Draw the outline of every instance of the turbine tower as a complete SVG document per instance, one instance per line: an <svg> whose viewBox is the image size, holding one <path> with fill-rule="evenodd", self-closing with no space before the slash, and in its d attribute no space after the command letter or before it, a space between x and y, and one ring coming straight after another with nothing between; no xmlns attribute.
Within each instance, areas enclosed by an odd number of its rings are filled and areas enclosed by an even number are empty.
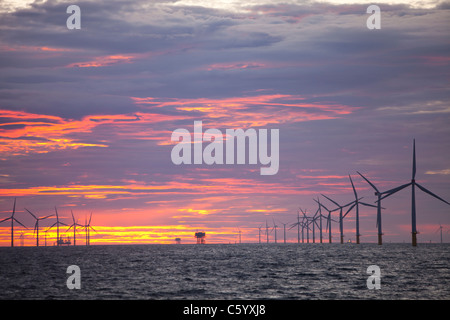
<svg viewBox="0 0 450 320"><path fill-rule="evenodd" d="M436 198L449 205L450 203L438 196L419 184L415 181L416 171L416 161L415 142L415 138L413 141L413 150L412 173L412 177L411 182L408 183L384 192L386 194L379 200L381 200L411 185L412 191L411 219L412 231L412 246L417 246L417 239L416 218L416 212L415 189L416 185L420 190Z"/></svg>
<svg viewBox="0 0 450 320"><path fill-rule="evenodd" d="M284 232L284 244L286 244L286 225L289 223L284 223L280 221L280 222L283 226Z"/></svg>
<svg viewBox="0 0 450 320"><path fill-rule="evenodd" d="M29 229L25 226L19 221L14 217L16 204L16 197L14 200L13 211L11 216L0 221L0 223L10 220L11 220L11 247L14 247L14 221L15 221L25 228L27 229Z"/></svg>
<svg viewBox="0 0 450 320"><path fill-rule="evenodd" d="M435 233L439 231L440 231L440 241L441 245L443 243L443 239L442 234L443 226L440 224L439 223L439 227L435 232Z"/></svg>

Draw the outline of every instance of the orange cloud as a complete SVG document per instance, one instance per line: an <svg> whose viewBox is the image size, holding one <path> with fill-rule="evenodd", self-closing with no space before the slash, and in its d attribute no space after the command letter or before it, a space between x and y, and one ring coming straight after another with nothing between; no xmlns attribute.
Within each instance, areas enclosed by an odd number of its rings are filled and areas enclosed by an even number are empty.
<svg viewBox="0 0 450 320"><path fill-rule="evenodd" d="M35 114L22 111L0 110L0 118L2 122L0 125L0 154L5 155L17 155L31 153L46 153L52 151L64 149L77 149L81 147L108 147L108 141L98 141L102 143L93 143L81 141L73 136L80 133L91 134L94 130L107 126L113 127L112 132L116 135L120 135L128 138L132 137L136 139L146 139L160 141L170 140L170 131L155 131L147 125L157 123L165 121L174 120L185 118L180 116L171 116L148 113L142 113L111 115L91 115L83 117L81 120L65 119L61 117L41 114ZM139 125L144 128L135 128Z"/></svg>
<svg viewBox="0 0 450 320"><path fill-rule="evenodd" d="M306 98L298 95L267 94L247 97L234 97L219 99L202 98L192 99L173 99L165 101L152 97L138 98L140 97L130 97L134 102L142 107L157 108L171 107L178 111L197 112L201 113L203 119L208 118L208 125L219 127L237 127L242 128L266 126L270 124L292 123L296 122L329 119L334 119L340 116L352 113L356 108L346 106L338 104L330 104L308 103L302 101Z"/></svg>
<svg viewBox="0 0 450 320"><path fill-rule="evenodd" d="M103 56L97 57L93 60L85 62L79 62L70 64L65 67L69 68L78 67L82 68L93 67L102 67L109 66L117 64L125 63L129 63L133 61L132 60L136 58L136 55L110 55L108 56Z"/></svg>

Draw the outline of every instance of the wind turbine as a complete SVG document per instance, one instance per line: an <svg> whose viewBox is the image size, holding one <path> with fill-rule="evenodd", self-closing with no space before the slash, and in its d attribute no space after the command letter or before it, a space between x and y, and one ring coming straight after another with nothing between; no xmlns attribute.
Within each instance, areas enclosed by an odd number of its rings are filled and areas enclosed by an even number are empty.
<svg viewBox="0 0 450 320"><path fill-rule="evenodd" d="M56 225L57 229L57 246L60 246L59 228L59 225L63 225L67 226L68 225L64 223L59 221L59 218L56 206L55 205L55 209L56 217L57 221L47 229L47 231Z"/></svg>
<svg viewBox="0 0 450 320"><path fill-rule="evenodd" d="M39 218L35 216L32 212L25 208L25 210L33 216L36 220L35 226L34 229L34 233L36 233L36 245L38 248L39 244L39 221L42 220L46 219L52 216L53 215L49 215L44 217L39 217Z"/></svg>
<svg viewBox="0 0 450 320"><path fill-rule="evenodd" d="M381 199L384 199L383 195L387 193L388 192L380 192L373 183L372 183L365 177L359 172L357 170L357 173L376 191L374 192L375 196L379 199L375 202L377 202L377 218L376 225L378 229L378 245L382 245L382 238L383 232L382 234L381 211L382 207L381 206ZM388 195L385 196L389 196L389 193Z"/></svg>
<svg viewBox="0 0 450 320"><path fill-rule="evenodd" d="M328 230L329 234L329 243L332 243L332 238L331 225L331 221L337 222L335 220L331 218L331 212L337 211L340 208L338 208L331 210L330 210L318 200L313 199L320 205L318 206L320 206L324 208L328 213L327 219L326 230Z"/></svg>
<svg viewBox="0 0 450 320"><path fill-rule="evenodd" d="M91 229L96 232L98 232L90 225L92 217L92 211L90 214L89 223L86 223L86 218L85 221L85 225L81 226L85 228L86 234L86 245L90 245L90 229Z"/></svg>
<svg viewBox="0 0 450 320"><path fill-rule="evenodd" d="M238 228L239 240L239 244L241 244L241 232L240 228Z"/></svg>
<svg viewBox="0 0 450 320"><path fill-rule="evenodd" d="M266 240L268 244L269 242L269 229L268 224L266 219Z"/></svg>
<svg viewBox="0 0 450 320"><path fill-rule="evenodd" d="M439 227L435 232L435 233L439 231L440 231L440 241L441 245L443 243L443 239L442 234L443 226L440 224L439 223Z"/></svg>
<svg viewBox="0 0 450 320"><path fill-rule="evenodd" d="M16 197L14 200L13 211L11 216L0 221L0 223L10 220L11 220L11 247L14 247L14 221L15 221L25 228L27 229L29 229L25 226L19 221L14 217L16 204Z"/></svg>
<svg viewBox="0 0 450 320"><path fill-rule="evenodd" d="M318 215L319 221L320 223L318 227L319 227L320 241L320 243L323 243L322 234L322 220L323 214L322 216L320 202L318 201L317 200L318 204L318 209L319 217ZM319 198L318 199L319 201Z"/></svg>
<svg viewBox="0 0 450 320"><path fill-rule="evenodd" d="M69 228L65 231L67 232L73 227L74 234L73 238L74 236L74 244L73 244L75 247L76 243L76 227L78 226L82 227L83 226L79 224L75 221L74 216L72 211L71 209L72 221L73 219L73 224L69 226Z"/></svg>
<svg viewBox="0 0 450 320"><path fill-rule="evenodd" d="M272 230L275 230L275 243L277 243L277 229L278 227L275 222L274 218L272 218L273 220L274 226Z"/></svg>
<svg viewBox="0 0 450 320"><path fill-rule="evenodd" d="M309 243L309 230L311 230L309 226L311 220L310 219L306 214L307 210L303 211L304 210L300 209L303 215L304 221L306 220L306 223L303 224L305 225L301 227L306 227L307 231L307 243ZM303 228L302 231L303 233Z"/></svg>
<svg viewBox="0 0 450 320"><path fill-rule="evenodd" d="M286 244L286 225L289 223L284 223L280 221L281 224L283 224L284 234L284 244Z"/></svg>
<svg viewBox="0 0 450 320"><path fill-rule="evenodd" d="M322 194L322 195L330 201L334 203L339 209L340 213L339 214L340 232L340 243L342 244L344 243L343 224L343 208L349 206L355 202L356 201L353 201L343 206L342 206L333 200L326 196Z"/></svg>
<svg viewBox="0 0 450 320"><path fill-rule="evenodd" d="M412 203L411 207L412 241L412 246L417 246L417 239L416 218L416 212L415 189L416 185L420 190L436 198L449 205L450 203L438 196L419 184L415 181L416 169L416 161L415 142L415 138L413 141L413 156L412 173L412 177L411 182L384 192L386 194L379 200L381 200L409 186L413 187L412 188Z"/></svg>
<svg viewBox="0 0 450 320"><path fill-rule="evenodd" d="M325 228L325 231L328 230L328 241L329 243L333 242L331 240L331 214L334 210L335 211L339 209L335 209L331 210L326 207L325 206L324 204L320 202L319 198L313 200L316 201L319 206L320 207L324 208L327 212L328 210L328 216L326 217L327 221L327 224Z"/></svg>
<svg viewBox="0 0 450 320"><path fill-rule="evenodd" d="M351 177L349 173L349 175L350 181L352 186L355 197L355 201L353 205L352 204L344 215L343 218L345 218L350 211L354 208L356 208L356 243L360 245L360 238L359 219L359 204L370 207L374 207L376 208L377 206L359 201L357 193Z"/></svg>
<svg viewBox="0 0 450 320"><path fill-rule="evenodd" d="M259 231L259 244L261 244L261 231L262 225L261 225L258 227Z"/></svg>
<svg viewBox="0 0 450 320"><path fill-rule="evenodd" d="M320 230L320 241L322 244L322 234L321 225L320 223L320 227L318 223L317 224L317 219L320 219L321 222L321 215L316 215L319 213L320 209L320 207L319 207L314 215L311 219L311 223L313 224L313 243L315 243L315 226L317 226Z"/></svg>
<svg viewBox="0 0 450 320"><path fill-rule="evenodd" d="M298 208L300 209L297 212L297 222L292 224L289 229L289 230L296 226L297 226L298 232L298 243L300 243L300 226L302 226L302 243L303 241L303 219L301 223L300 220L300 213L299 211L302 209Z"/></svg>

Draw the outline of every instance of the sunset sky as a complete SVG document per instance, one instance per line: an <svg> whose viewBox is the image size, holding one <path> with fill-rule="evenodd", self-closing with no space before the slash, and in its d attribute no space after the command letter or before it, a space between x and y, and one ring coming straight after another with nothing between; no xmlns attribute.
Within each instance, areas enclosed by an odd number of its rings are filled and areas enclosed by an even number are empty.
<svg viewBox="0 0 450 320"><path fill-rule="evenodd" d="M15 242L24 231L25 245L35 245L34 220L25 208L40 216L53 215L56 206L63 222L72 224L71 210L82 225L92 212L91 244L174 243L174 238L180 237L183 243L195 243L195 231L206 231L207 243L235 243L240 228L243 242L258 242L258 226L278 222L278 241L283 238L282 223L295 223L298 207L313 215L318 207L312 199L324 194L342 204L355 200L349 179L350 174L363 201L372 203L376 200L372 189L355 171L361 172L383 191L411 181L413 139L416 138L417 182L450 202L450 107L449 103L450 49L450 2L434 1L275 1L264 0L240 1L163 0L115 1L5 1L0 7L0 220L10 217L15 197L17 201L15 217L30 229L25 230L16 224ZM211 165L174 165L171 160L171 133L181 127L193 132L194 121L203 121L203 129L280 129L279 172L274 175L260 175L261 164ZM416 189L418 242L439 241L438 224L444 226L444 241L450 242L450 206ZM385 242L411 242L411 191L409 187L383 201L383 229ZM360 207L362 242L376 242L376 209ZM68 30L66 9L71 3L81 7L81 30ZM366 7L377 3L381 9L381 30L368 30ZM352 211L344 221L345 240L355 240L355 215ZM10 246L10 222L0 224L0 246ZM44 243L44 230L56 221L50 218L40 222L40 244ZM297 241L296 228L287 232L288 242ZM333 224L333 242L339 242L338 224ZM77 238L84 245L84 232L80 229ZM334 205L321 196L321 201L331 209ZM54 241L55 233L49 233L49 242Z"/></svg>

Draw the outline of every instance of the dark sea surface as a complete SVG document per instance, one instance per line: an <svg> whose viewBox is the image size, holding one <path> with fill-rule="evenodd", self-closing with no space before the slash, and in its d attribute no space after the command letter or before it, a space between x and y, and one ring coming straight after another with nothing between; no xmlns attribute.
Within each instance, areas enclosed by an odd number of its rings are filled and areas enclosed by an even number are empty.
<svg viewBox="0 0 450 320"><path fill-rule="evenodd" d="M0 247L0 299L231 299L434 299L450 299L450 244L419 244L417 248L407 244L385 244L381 246L374 244L292 244L281 244L129 245L54 247ZM367 268L371 265L378 265L381 271L381 289L369 290L367 286ZM68 289L66 282L70 275L66 272L69 265L77 265L81 272L81 289Z"/></svg>

